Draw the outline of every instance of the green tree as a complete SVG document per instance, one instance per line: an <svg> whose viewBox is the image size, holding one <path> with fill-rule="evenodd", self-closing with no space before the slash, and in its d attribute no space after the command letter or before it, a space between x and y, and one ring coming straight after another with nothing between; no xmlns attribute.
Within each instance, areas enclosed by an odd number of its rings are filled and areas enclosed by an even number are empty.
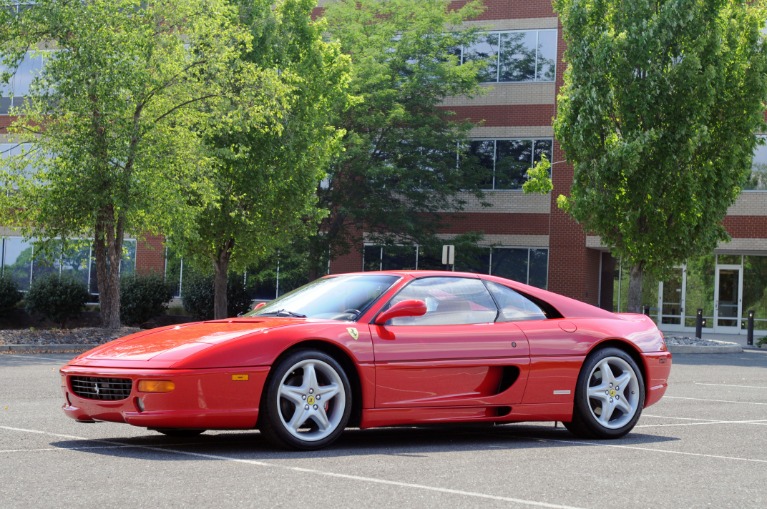
<svg viewBox="0 0 767 509"><path fill-rule="evenodd" d="M32 83L30 91L11 129L24 148L20 156L3 159L0 180L18 190L4 198L5 221L24 228L28 235L49 238L93 235L103 327L115 328L120 326L119 268L125 232L144 233L183 231L191 226L196 208L216 192L206 184L209 164L195 131L215 110L216 99L223 100L224 84L244 74L236 62L242 47L248 44L250 36L239 28L234 11L225 0L90 0L84 1L38 0L16 14L7 8L14 1L0 0L0 57L7 71L2 76L7 82L29 51L44 53L45 67ZM197 202L187 199L191 195L198 197ZM202 102L215 107L200 108Z"/></svg>
<svg viewBox="0 0 767 509"><path fill-rule="evenodd" d="M555 133L575 171L570 197L559 196L559 203L588 231L595 234L631 267L629 290L629 310L639 311L643 272L648 271L657 275L695 255L711 251L727 235L721 221L748 178L756 142L755 132L764 129L764 102L767 97L767 48L764 43L765 10L763 1L709 0L554 0L554 5L562 22L568 66L558 100Z"/></svg>
<svg viewBox="0 0 767 509"><path fill-rule="evenodd" d="M389 242L426 242L441 222L443 213L459 210L464 205L459 191L476 188L478 176L466 158L460 168L456 165L459 146L467 147L466 138L472 123L457 120L442 105L447 97L478 94L478 72L485 64L482 60L460 65L455 49L468 44L476 34L462 25L463 21L477 16L482 10L481 2L472 1L454 10L449 0L340 0L327 4L324 14L330 36L340 42L343 52L351 56L353 66L350 90L359 100L340 114L340 125L346 132L343 141L344 151L333 160L326 178L317 190L321 207L330 213L313 238L311 261L317 263L319 272L328 255L336 256L348 252L364 231L368 240L381 244Z"/></svg>
<svg viewBox="0 0 767 509"><path fill-rule="evenodd" d="M262 107L243 114L240 97L244 89L254 87L253 81L231 82L230 100L220 104L216 113L205 128L204 140L214 162L215 172L212 179L217 198L209 203L199 216L193 234L181 240L183 253L191 260L214 266L215 318L227 317L227 275L230 269L242 270L262 260L297 237L306 236L325 214L317 205L316 189L325 172L330 159L340 148L341 131L331 124L335 111L343 109L348 98L346 91L349 79L349 59L341 53L338 44L323 42L324 21L313 22L311 16L316 0L233 0L239 9L240 23L250 31L254 43L239 55L242 60L260 70L261 82L256 100Z"/></svg>

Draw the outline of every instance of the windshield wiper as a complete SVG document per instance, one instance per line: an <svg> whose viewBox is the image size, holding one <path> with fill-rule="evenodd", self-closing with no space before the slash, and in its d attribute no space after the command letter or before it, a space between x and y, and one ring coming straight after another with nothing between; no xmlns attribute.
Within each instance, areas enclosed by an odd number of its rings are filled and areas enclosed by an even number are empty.
<svg viewBox="0 0 767 509"><path fill-rule="evenodd" d="M306 315L298 313L285 309L281 309L276 311L265 313L263 313L257 316L270 316L287 317L306 318Z"/></svg>

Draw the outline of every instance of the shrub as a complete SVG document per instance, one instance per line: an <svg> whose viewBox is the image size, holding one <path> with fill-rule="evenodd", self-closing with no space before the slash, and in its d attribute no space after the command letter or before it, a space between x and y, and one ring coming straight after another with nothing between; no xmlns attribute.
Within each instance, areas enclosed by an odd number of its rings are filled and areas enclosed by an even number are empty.
<svg viewBox="0 0 767 509"><path fill-rule="evenodd" d="M121 322L130 325L140 325L165 312L168 304L173 297L173 289L164 281L163 277L155 274L149 275L134 275L121 278L120 294L121 298Z"/></svg>
<svg viewBox="0 0 767 509"><path fill-rule="evenodd" d="M184 309L197 319L202 320L212 319L214 314L214 298L213 275L187 275L184 280L182 287L182 297ZM228 280L227 297L228 301L227 312L228 316L235 316L248 310L250 305L250 299L247 293L241 276L236 274L230 274Z"/></svg>
<svg viewBox="0 0 767 509"><path fill-rule="evenodd" d="M22 294L18 289L18 285L11 279L5 275L0 276L0 318L8 314L22 298Z"/></svg>
<svg viewBox="0 0 767 509"><path fill-rule="evenodd" d="M67 320L77 317L90 297L85 284L67 276L60 277L56 274L52 274L33 281L25 299L25 306L28 312L41 315L52 320L64 328Z"/></svg>

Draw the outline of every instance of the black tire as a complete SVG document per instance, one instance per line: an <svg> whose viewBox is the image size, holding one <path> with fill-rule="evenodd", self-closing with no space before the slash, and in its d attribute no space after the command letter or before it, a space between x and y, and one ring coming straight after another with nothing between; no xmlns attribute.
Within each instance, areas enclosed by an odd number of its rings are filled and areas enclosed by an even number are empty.
<svg viewBox="0 0 767 509"><path fill-rule="evenodd" d="M259 428L262 434L272 443L281 447L299 450L316 450L331 444L341 435L349 420L352 407L352 392L348 377L340 364L332 357L324 352L313 350L299 350L290 354L273 366L265 387L260 410Z"/></svg>
<svg viewBox="0 0 767 509"><path fill-rule="evenodd" d="M170 437L184 437L188 438L197 436L207 431L203 429L192 429L170 428L153 428L153 430L163 434Z"/></svg>
<svg viewBox="0 0 767 509"><path fill-rule="evenodd" d="M584 438L611 439L623 437L633 429L641 415L645 399L645 383L640 370L631 356L617 348L609 347L595 351L586 359L579 374L576 389L572 422L563 423L570 432Z"/></svg>

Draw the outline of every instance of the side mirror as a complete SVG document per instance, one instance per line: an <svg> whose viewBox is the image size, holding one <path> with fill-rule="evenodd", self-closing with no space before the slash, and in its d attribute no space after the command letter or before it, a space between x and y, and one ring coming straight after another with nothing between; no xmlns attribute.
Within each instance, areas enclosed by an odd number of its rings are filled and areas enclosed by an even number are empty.
<svg viewBox="0 0 767 509"><path fill-rule="evenodd" d="M258 303L257 303L252 307L252 311L258 310L266 305L266 302L260 302Z"/></svg>
<svg viewBox="0 0 767 509"><path fill-rule="evenodd" d="M392 306L378 315L374 322L377 325L383 325L392 318L403 317L408 317L423 316L427 311L427 307L425 302L418 300L405 300L397 303Z"/></svg>

